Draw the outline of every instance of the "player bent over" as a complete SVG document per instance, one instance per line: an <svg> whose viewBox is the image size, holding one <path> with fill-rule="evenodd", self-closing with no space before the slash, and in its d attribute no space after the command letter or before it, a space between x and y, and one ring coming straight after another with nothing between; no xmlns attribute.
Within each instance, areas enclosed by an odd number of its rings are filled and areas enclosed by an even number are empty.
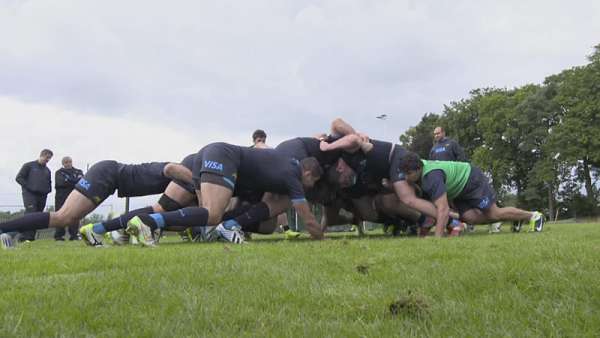
<svg viewBox="0 0 600 338"><path fill-rule="evenodd" d="M197 205L195 190L192 183L192 178L191 171L193 167L193 163L196 152L185 157L180 164L187 169L186 175L183 179L176 177L169 182L160 198L154 205L138 209L133 210L120 216L104 222L92 224L87 224L80 228L80 232L85 243L92 246L103 246L104 234L107 233L117 234L114 231L125 229L129 220L137 215L158 212L172 211L180 209L187 206ZM115 244L125 244L128 236L114 236L113 234L112 239Z"/></svg>
<svg viewBox="0 0 600 338"><path fill-rule="evenodd" d="M165 190L171 179L190 180L191 172L179 164L164 162L158 162L139 164L124 164L110 160L99 162L92 166L83 178L79 180L74 189L69 195L61 208L55 212L40 212L28 214L17 219L6 222L0 224L1 244L4 248L13 247L14 243L9 239L6 233L14 231L22 231L35 230L53 227L64 227L78 222L117 190L119 197L130 197L150 195L159 193Z"/></svg>
<svg viewBox="0 0 600 338"><path fill-rule="evenodd" d="M201 149L194 161L193 174L196 191L201 206L184 208L177 211L136 216L128 222L128 232L138 237L140 244L153 246L152 231L157 228L164 228L170 226L217 226L216 230L220 236L231 242L240 243L244 240L242 231L237 222L225 222L221 224L225 210L231 198L241 191L268 192L287 197L280 200L278 207L273 208L262 201L252 214L245 214L249 222L254 222L254 218L263 219L273 217L284 211L280 209L284 204L286 208L293 205L299 215L303 218L312 237L320 240L323 236L323 231L310 210L304 195L304 189L312 187L322 174L322 170L315 158L307 158L299 162L271 149L255 149L223 143L213 143Z"/></svg>
<svg viewBox="0 0 600 338"><path fill-rule="evenodd" d="M405 177L407 182L420 185L423 191L434 204L437 210L435 233L438 237L443 236L448 220L449 201L453 201L458 210L462 221L474 224L483 224L501 221L527 221L533 231L542 231L544 223L543 215L536 211L532 212L512 207L505 207L501 208L496 205L496 196L488 181L479 168L463 162L435 161L421 160L415 153L410 153L405 156L400 168Z"/></svg>

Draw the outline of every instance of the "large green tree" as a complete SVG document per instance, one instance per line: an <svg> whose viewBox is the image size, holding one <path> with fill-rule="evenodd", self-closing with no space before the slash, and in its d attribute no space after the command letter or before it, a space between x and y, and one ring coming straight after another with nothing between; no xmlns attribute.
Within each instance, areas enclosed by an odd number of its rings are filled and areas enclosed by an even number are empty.
<svg viewBox="0 0 600 338"><path fill-rule="evenodd" d="M572 68L548 77L542 85L528 85L512 89L484 88L471 91L469 97L444 106L440 115L430 113L425 115L417 126L411 128L399 138L407 147L423 156L427 156L432 144L431 132L435 126L440 125L446 129L448 135L459 142L472 162L482 168L491 176L494 188L502 195L515 196L516 204L522 207L532 209L546 208L550 215L562 214L581 215L595 212L599 195L596 183L600 176L600 44L588 58L589 64Z"/></svg>
<svg viewBox="0 0 600 338"><path fill-rule="evenodd" d="M575 67L549 77L545 81L546 85L557 87L557 94L553 100L560 106L560 121L552 131L549 141L551 147L560 151L560 156L571 164L578 167L579 177L584 183L588 203L592 206L596 205L596 195L593 177L600 165L600 118L600 45L595 48L594 53L588 58L590 63L584 66Z"/></svg>
<svg viewBox="0 0 600 338"><path fill-rule="evenodd" d="M431 113L424 115L418 125L410 128L406 133L400 136L400 141L403 146L416 153L423 158L427 159L430 151L433 145L433 129L440 124L440 117L435 114Z"/></svg>

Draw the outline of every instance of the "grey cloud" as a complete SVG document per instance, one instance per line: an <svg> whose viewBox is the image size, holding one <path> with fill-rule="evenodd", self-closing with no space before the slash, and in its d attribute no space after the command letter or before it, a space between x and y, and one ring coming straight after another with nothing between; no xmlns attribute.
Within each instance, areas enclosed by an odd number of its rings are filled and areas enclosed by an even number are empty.
<svg viewBox="0 0 600 338"><path fill-rule="evenodd" d="M330 119L338 114L365 125L366 129L378 130L374 115L385 112L394 117L396 134L417 122L423 113L440 110L443 104L466 95L470 89L485 86L512 86L542 81L544 76L585 60L584 56L597 41L599 5L593 1L560 2L556 1L514 1L498 2L455 1L451 2L427 1L230 1L208 2L177 1L170 3L139 1L70 2L64 1L0 2L0 37L3 42L0 52L0 94L34 102L52 103L85 113L135 116L177 126L182 132L199 133L205 128L244 132L259 126L289 135L327 128Z"/></svg>

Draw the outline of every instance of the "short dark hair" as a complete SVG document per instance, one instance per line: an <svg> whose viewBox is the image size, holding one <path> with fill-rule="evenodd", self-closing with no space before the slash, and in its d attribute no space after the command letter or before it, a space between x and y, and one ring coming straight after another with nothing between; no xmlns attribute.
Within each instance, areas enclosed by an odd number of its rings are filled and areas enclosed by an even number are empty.
<svg viewBox="0 0 600 338"><path fill-rule="evenodd" d="M51 156L51 157L53 156L53 152L51 150L47 149L43 149L40 154L40 156Z"/></svg>
<svg viewBox="0 0 600 338"><path fill-rule="evenodd" d="M314 177L319 177L319 178L323 175L323 171L319 163L315 157L308 157L300 161L303 171L310 171L311 175Z"/></svg>
<svg viewBox="0 0 600 338"><path fill-rule="evenodd" d="M401 159L401 163L399 167L400 171L405 174L411 171L418 171L418 170L423 168L423 164L418 154L417 154L413 152L409 152Z"/></svg>
<svg viewBox="0 0 600 338"><path fill-rule="evenodd" d="M258 138L262 138L266 139L267 137L267 136L264 130L260 129L256 129L252 135L252 140L254 141Z"/></svg>

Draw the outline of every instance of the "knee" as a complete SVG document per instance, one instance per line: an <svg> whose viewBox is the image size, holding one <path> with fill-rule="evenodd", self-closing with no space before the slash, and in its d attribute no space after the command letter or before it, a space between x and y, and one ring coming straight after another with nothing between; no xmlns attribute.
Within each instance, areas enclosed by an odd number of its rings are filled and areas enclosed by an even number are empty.
<svg viewBox="0 0 600 338"><path fill-rule="evenodd" d="M81 220L79 218L65 212L59 212L61 211L51 214L51 218L52 220L51 225L54 227L63 227L72 225L77 223Z"/></svg>
<svg viewBox="0 0 600 338"><path fill-rule="evenodd" d="M166 210L159 204L156 204L152 205L153 212L156 213L166 212L168 210Z"/></svg>
<svg viewBox="0 0 600 338"><path fill-rule="evenodd" d="M174 165L173 163L169 163L164 167L163 172L164 176L171 178L173 177L174 173Z"/></svg>

